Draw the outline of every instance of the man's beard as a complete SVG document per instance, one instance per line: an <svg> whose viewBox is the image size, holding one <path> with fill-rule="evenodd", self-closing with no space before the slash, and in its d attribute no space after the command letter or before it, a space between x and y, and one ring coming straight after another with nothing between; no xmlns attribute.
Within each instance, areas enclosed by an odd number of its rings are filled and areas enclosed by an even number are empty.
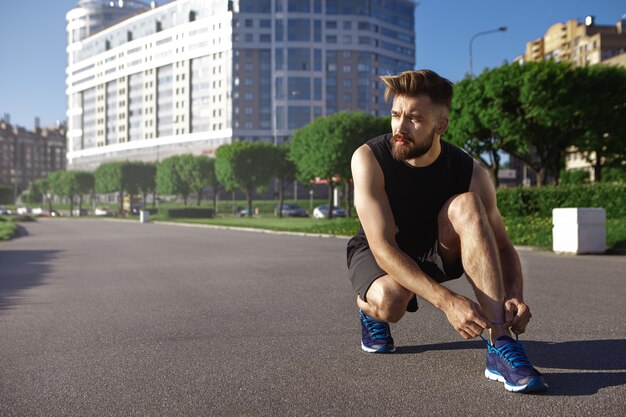
<svg viewBox="0 0 626 417"><path fill-rule="evenodd" d="M395 134L391 141L391 152L394 159L400 161L404 161L421 157L427 153L431 148L433 144L435 136L435 129L433 128L431 132L422 144L416 144L413 138L407 137L401 134ZM401 145L396 143L400 139L401 139L409 144Z"/></svg>

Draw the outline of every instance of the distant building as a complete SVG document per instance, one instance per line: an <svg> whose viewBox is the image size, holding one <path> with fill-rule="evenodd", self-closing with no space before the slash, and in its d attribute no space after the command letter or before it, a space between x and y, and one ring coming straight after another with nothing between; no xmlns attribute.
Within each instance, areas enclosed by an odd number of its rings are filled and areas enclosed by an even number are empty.
<svg viewBox="0 0 626 417"><path fill-rule="evenodd" d="M41 129L36 121L35 129L31 131L21 127L11 125L6 116L0 120L0 182L13 188L15 197L28 188L30 182L36 179L46 177L50 172L65 169L66 165L66 148L65 125Z"/></svg>
<svg viewBox="0 0 626 417"><path fill-rule="evenodd" d="M596 25L594 16L587 16L584 22L580 22L574 19L563 23L556 23L549 28L543 37L527 43L525 54L517 58L516 61L533 62L553 59L559 62L571 62L576 66L581 66L597 64L609 60L613 60L617 63L624 62L624 58L616 59L614 58L626 54L626 14L614 26L602 25Z"/></svg>
<svg viewBox="0 0 626 417"><path fill-rule="evenodd" d="M318 117L341 111L362 111L376 115L389 113L379 76L413 69L415 63L414 0L178 0L159 6L136 1L81 1L78 8L67 13L68 53L67 81L68 165L70 169L95 169L102 161L123 160L157 161L173 154L186 153L212 155L219 145L236 141L262 141L279 144L289 139L294 131Z"/></svg>

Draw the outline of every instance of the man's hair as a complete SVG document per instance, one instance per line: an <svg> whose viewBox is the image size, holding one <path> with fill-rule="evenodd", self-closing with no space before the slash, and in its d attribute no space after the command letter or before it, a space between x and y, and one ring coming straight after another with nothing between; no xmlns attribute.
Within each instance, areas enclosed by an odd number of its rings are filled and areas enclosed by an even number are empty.
<svg viewBox="0 0 626 417"><path fill-rule="evenodd" d="M392 95L402 95L414 97L422 94L428 96L434 104L445 106L449 111L453 94L453 84L448 80L440 76L432 70L413 70L403 72L398 75L389 75L380 77L386 86L385 93L385 100L389 101Z"/></svg>

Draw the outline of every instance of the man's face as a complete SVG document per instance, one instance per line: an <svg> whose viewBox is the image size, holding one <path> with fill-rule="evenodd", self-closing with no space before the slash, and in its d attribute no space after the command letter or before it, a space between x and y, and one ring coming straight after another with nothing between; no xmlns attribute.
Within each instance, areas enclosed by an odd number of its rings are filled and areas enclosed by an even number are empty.
<svg viewBox="0 0 626 417"><path fill-rule="evenodd" d="M439 106L432 104L430 98L424 95L413 97L398 95L394 97L391 115L391 124L393 136L391 143L393 158L402 161L418 158L428 153L434 143L447 127L447 120L444 110Z"/></svg>

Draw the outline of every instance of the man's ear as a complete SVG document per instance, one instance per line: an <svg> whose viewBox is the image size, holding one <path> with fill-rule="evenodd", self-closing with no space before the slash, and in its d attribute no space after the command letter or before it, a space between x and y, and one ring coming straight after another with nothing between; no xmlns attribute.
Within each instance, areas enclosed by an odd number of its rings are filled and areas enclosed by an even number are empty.
<svg viewBox="0 0 626 417"><path fill-rule="evenodd" d="M448 126L448 117L446 116L441 116L437 122L436 131L437 134L442 135L447 130Z"/></svg>

